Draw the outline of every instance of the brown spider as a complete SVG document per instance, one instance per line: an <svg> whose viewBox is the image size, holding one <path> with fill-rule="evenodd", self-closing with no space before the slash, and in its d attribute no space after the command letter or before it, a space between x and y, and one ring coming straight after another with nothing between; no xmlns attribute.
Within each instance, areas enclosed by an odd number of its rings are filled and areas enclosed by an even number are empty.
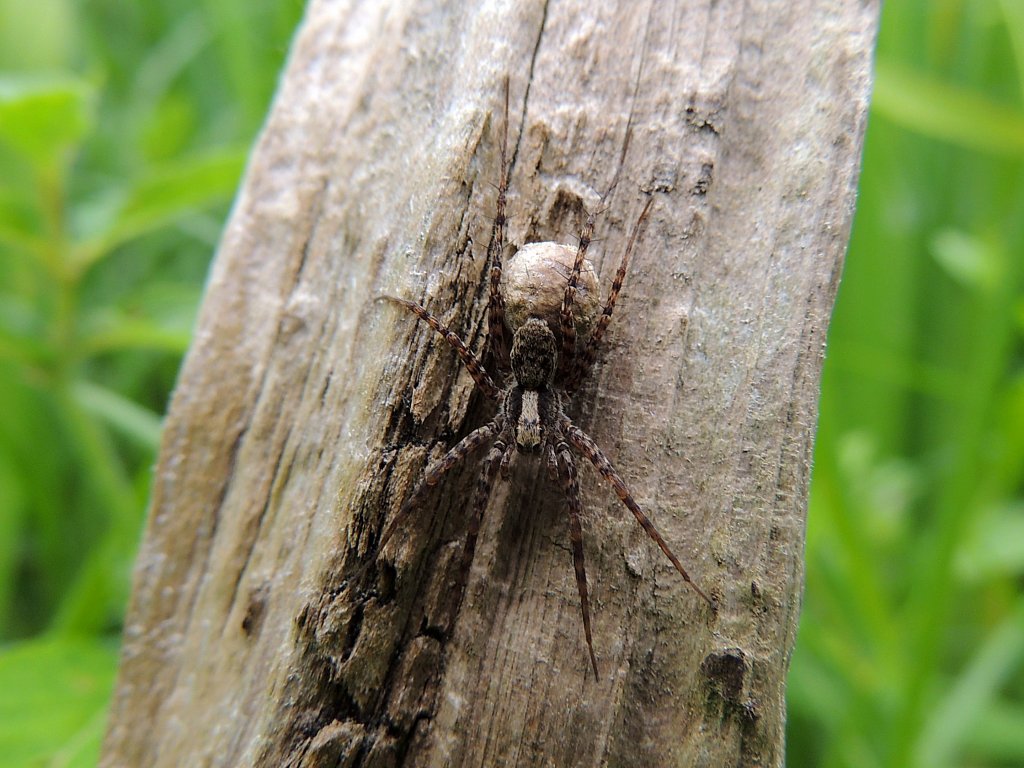
<svg viewBox="0 0 1024 768"><path fill-rule="evenodd" d="M502 258L506 225L508 94L506 83L500 181L497 192L496 212L488 252L490 268L488 343L499 360L506 352L506 328L513 331L509 362L513 381L501 389L467 345L439 319L420 304L392 296L380 297L401 305L426 322L453 347L482 393L498 403L498 413L491 422L474 430L432 465L381 536L376 551L381 551L426 490L438 484L445 474L473 452L490 443L478 480L462 556L459 590L465 586L483 516L497 472L507 481L513 452L544 456L551 477L560 481L568 503L568 522L585 636L596 680L599 672L593 646L581 523L582 505L574 451L589 460L688 584L713 608L712 601L694 582L637 502L598 444L566 416L565 407L594 363L624 279L634 245L648 218L653 200L649 198L634 226L601 316L593 325L585 348L577 352L577 326L581 319L573 314L584 268L593 273L586 255L594 231L594 214L587 216L557 313L560 348L550 323L533 313L514 329L506 325L506 297L502 292Z"/></svg>

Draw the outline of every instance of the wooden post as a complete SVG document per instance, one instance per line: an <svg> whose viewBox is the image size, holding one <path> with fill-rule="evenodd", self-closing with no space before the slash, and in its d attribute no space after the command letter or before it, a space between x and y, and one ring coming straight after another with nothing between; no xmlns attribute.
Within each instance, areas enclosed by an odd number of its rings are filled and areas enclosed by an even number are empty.
<svg viewBox="0 0 1024 768"><path fill-rule="evenodd" d="M521 0L464 2L313 0L215 261L195 338L171 404L126 628L120 676L102 759L103 766L599 766L782 765L785 683L801 602L805 511L823 347L853 212L878 7L874 0ZM485 329L486 251L497 183L503 79L511 79L510 240L573 240L583 214L619 178L598 223L593 255L606 290L647 191L656 199L617 308L602 361L572 413L603 447L694 578L717 602L712 612L684 583L596 474L583 467L584 525L601 680L589 676L561 493L539 463L521 459L491 499L463 603L449 634L445 612L478 465L474 460L446 477L361 580L352 577L428 462L491 414L452 352L421 322L375 297L386 292L421 301L479 350Z"/></svg>

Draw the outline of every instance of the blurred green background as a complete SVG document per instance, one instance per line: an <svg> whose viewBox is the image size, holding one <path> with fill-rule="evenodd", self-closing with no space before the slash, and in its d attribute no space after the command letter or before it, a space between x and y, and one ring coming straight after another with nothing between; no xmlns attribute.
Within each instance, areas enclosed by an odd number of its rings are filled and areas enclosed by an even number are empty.
<svg viewBox="0 0 1024 768"><path fill-rule="evenodd" d="M1024 0L892 0L884 8L857 217L829 342L809 520L806 603L789 688L788 765L843 767L1024 766L1024 344ZM94 766L115 671L120 630L165 404L188 339L208 265L251 143L262 121L302 8L299 0L155 0L134 5L113 0L0 0L0 766Z"/></svg>
<svg viewBox="0 0 1024 768"><path fill-rule="evenodd" d="M264 118L303 5L299 0L0 0L0 766L90 766L96 763L116 668L120 628L129 592L131 564L139 541L163 412L189 337L208 267L250 146Z"/></svg>

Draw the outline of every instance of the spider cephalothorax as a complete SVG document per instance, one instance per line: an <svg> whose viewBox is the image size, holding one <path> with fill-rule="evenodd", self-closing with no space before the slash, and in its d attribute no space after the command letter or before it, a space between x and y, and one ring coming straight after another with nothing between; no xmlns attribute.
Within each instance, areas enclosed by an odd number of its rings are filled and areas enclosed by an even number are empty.
<svg viewBox="0 0 1024 768"><path fill-rule="evenodd" d="M475 494L462 557L459 588L464 589L481 522L498 471L507 479L510 460L515 453L542 455L551 477L561 483L568 505L568 522L585 635L595 679L599 673L593 646L581 523L582 505L576 467L576 454L590 461L685 580L711 606L711 599L694 583L597 444L566 415L564 407L592 366L621 288L634 245L649 216L653 198L649 198L635 224L609 294L599 317L596 276L586 254L593 234L594 216L589 214L575 249L549 242L525 247L515 258L538 258L537 264L522 273L543 284L518 292L503 280L506 193L508 186L507 148L508 98L506 89L505 117L495 221L488 249L490 276L488 345L497 360L507 359L513 380L504 388L498 387L486 369L464 342L423 306L402 298L384 297L407 308L441 334L460 357L480 391L499 404L496 418L470 433L432 465L381 536L377 551L383 548L415 506L424 491L438 483L443 475L469 454L489 444ZM549 274L564 275L545 296L541 289L551 289ZM576 347L580 330L588 335L580 350ZM506 333L512 332L511 349L507 348Z"/></svg>
<svg viewBox="0 0 1024 768"><path fill-rule="evenodd" d="M502 403L503 417L512 425L517 449L524 453L537 453L543 448L560 409L557 396L550 388L554 375L556 362L555 336L544 322L536 318L530 318L514 335L510 359L515 384L507 390Z"/></svg>

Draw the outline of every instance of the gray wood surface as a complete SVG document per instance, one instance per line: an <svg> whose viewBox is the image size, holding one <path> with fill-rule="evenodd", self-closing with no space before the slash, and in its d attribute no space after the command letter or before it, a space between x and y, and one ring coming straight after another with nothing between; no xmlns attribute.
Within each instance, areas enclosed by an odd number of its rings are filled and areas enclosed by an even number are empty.
<svg viewBox="0 0 1024 768"><path fill-rule="evenodd" d="M785 679L801 602L806 501L825 335L849 234L866 113L878 3L868 0L538 0L487 2L312 0L215 261L193 344L171 403L127 622L121 670L102 760L104 766L661 766L782 765ZM696 581L717 601L713 612L688 588L596 474L582 465L587 553L601 680L589 676L562 496L539 463L521 459L488 508L466 595L449 637L446 614L477 463L452 471L360 582L351 577L430 459L492 414L455 357L422 322L375 297L386 292L422 302L480 350L486 326L486 251L497 183L502 80L511 81L510 241L573 240L582 217L618 175L619 182L598 221L593 259L606 287L648 191L656 200L617 309L602 360L572 415L606 451Z"/></svg>

